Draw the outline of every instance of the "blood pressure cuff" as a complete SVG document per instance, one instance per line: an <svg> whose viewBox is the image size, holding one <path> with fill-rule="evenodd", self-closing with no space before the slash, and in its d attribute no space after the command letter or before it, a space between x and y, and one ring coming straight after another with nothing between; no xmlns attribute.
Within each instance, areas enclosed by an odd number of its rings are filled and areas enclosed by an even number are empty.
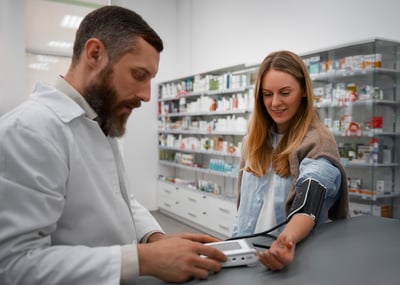
<svg viewBox="0 0 400 285"><path fill-rule="evenodd" d="M311 216L314 220L316 225L319 218L322 207L325 197L326 192L326 188L316 180L309 178L304 181L296 191L296 194L289 212L288 217L288 221L295 213L303 213Z"/></svg>

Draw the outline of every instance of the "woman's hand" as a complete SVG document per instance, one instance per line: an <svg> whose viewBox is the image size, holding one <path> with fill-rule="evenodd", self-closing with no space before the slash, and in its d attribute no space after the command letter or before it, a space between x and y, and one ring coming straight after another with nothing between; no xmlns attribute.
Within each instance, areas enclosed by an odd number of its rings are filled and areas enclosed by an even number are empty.
<svg viewBox="0 0 400 285"><path fill-rule="evenodd" d="M294 241L291 237L281 234L271 245L270 249L262 252L258 252L259 261L263 264L268 268L273 271L280 270L292 263L294 259L295 251L295 245L296 245Z"/></svg>
<svg viewBox="0 0 400 285"><path fill-rule="evenodd" d="M295 250L296 244L308 236L311 232L314 226L314 220L312 217L299 213L301 214L295 214L290 220L282 232L278 237L271 245L270 249L262 252L258 252L259 259L261 263L271 270L280 270L292 263L294 259L295 254Z"/></svg>

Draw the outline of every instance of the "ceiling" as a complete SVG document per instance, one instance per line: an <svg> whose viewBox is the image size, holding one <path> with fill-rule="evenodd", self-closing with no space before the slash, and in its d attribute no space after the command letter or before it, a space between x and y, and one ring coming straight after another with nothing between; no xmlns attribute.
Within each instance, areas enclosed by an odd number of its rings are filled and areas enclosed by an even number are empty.
<svg viewBox="0 0 400 285"><path fill-rule="evenodd" d="M74 19L80 19L97 7L109 5L110 0L88 0L84 1L70 0L24 0L25 19L26 63L26 95L30 93L37 81L53 82L57 76L65 73L70 63L70 58L72 54L72 46L75 36L76 28L63 28L61 25L65 16L69 15ZM53 42L53 46L48 44Z"/></svg>
<svg viewBox="0 0 400 285"><path fill-rule="evenodd" d="M65 15L76 16L79 20L95 8L109 4L110 0L87 0L83 1L73 0L24 0L25 8L26 42L26 47L27 51L32 53L49 54L64 56L70 56L72 53L72 45L74 38L76 28L64 28L60 26Z"/></svg>

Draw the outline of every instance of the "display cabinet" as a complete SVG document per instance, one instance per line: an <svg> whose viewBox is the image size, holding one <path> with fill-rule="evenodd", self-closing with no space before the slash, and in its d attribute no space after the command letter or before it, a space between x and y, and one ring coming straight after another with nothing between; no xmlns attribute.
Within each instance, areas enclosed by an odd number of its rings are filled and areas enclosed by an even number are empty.
<svg viewBox="0 0 400 285"><path fill-rule="evenodd" d="M221 199L220 198L195 189L191 189L182 184L165 181L158 181L158 203L161 211L175 218L184 222L188 222L190 225L202 230L203 231L223 239L229 237L231 234L236 212L236 205L232 201Z"/></svg>
<svg viewBox="0 0 400 285"><path fill-rule="evenodd" d="M340 154L348 176L351 215L368 214L389 217L398 216L398 204L400 171L399 164L399 141L400 137L399 112L399 82L400 74L399 59L400 45L396 42L378 39L361 42L306 54L303 58L309 70L314 85L314 102L324 123L334 134L338 144Z"/></svg>
<svg viewBox="0 0 400 285"><path fill-rule="evenodd" d="M217 236L226 237L230 235L236 213L237 177L241 145L253 104L254 82L258 66L237 65L231 67L169 81L159 84L158 112L159 164L158 204L161 211ZM400 95L399 91L400 69L399 43L381 39L373 39L301 55L309 70L314 87L314 103L323 122L334 134L348 178L351 216L363 214L400 218L400 189L400 119L399 114Z"/></svg>
<svg viewBox="0 0 400 285"><path fill-rule="evenodd" d="M178 217L203 228L207 231L221 235L225 237L230 235L236 211L236 183L242 138L246 131L248 117L253 106L252 83L255 67L240 65L161 83L159 87L158 111L159 159L159 206L160 210ZM224 215L223 224L214 224L216 217ZM197 207L192 203L200 200ZM166 187L170 192L175 194L166 194ZM185 199L188 195L192 198ZM168 198L173 196L172 201Z"/></svg>

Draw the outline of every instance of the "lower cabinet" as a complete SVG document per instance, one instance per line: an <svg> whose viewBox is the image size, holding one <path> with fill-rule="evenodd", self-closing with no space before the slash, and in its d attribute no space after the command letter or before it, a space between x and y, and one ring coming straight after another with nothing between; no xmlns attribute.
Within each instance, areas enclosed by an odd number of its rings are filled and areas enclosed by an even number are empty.
<svg viewBox="0 0 400 285"><path fill-rule="evenodd" d="M160 181L158 183L158 204L160 211L178 220L202 231L219 238L224 239L231 236L236 213L236 204L232 201L227 201L208 193L203 193L198 190L193 190L171 183Z"/></svg>

